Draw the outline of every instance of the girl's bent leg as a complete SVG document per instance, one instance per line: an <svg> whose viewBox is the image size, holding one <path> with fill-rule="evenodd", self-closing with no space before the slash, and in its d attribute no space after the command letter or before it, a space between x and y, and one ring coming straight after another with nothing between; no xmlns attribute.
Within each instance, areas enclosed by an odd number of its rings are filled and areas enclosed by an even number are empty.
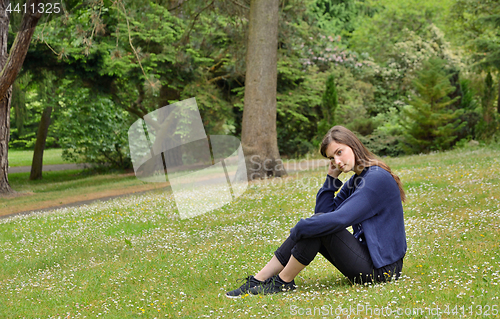
<svg viewBox="0 0 500 319"><path fill-rule="evenodd" d="M279 277L286 282L292 282L297 275L307 266L301 263L292 255L289 260L289 261L282 271L279 273Z"/></svg>
<svg viewBox="0 0 500 319"><path fill-rule="evenodd" d="M287 278L292 274L296 272L297 274L314 259L321 245L321 240L318 238L313 238L299 241L298 243L288 238L287 238L283 244L275 251L275 255L254 277L258 280L263 281L277 274L281 274L286 265L288 268L284 274ZM293 257L293 261L289 266L289 264Z"/></svg>
<svg viewBox="0 0 500 319"><path fill-rule="evenodd" d="M286 266L292 256L299 262L303 265L307 266L314 259L316 255L319 251L322 244L320 237L314 238L310 238L301 240L297 242L293 241L289 236L282 245L275 251L275 255L282 265Z"/></svg>
<svg viewBox="0 0 500 319"><path fill-rule="evenodd" d="M321 245L321 238L315 238L307 239L296 242L289 238L287 238L283 244L275 251L275 254L272 258L254 277L256 280L263 281L279 273L281 279L285 280L287 282L291 282L299 272L309 264L314 258L318 252Z"/></svg>
<svg viewBox="0 0 500 319"><path fill-rule="evenodd" d="M289 238L275 251L275 257L283 267L287 266L290 261L292 261L291 265L289 269L284 268L282 272L278 272L283 280L289 281L314 259L318 251L343 274L354 283L363 283L375 281L385 281L380 272L389 267L392 273L401 271L402 265L402 260L396 263L380 269L375 269L367 247L356 239L350 232L345 229L336 233L321 237L304 239L296 242ZM273 257L275 267L274 272L279 269L276 262ZM266 276L272 276L273 274L267 273Z"/></svg>
<svg viewBox="0 0 500 319"><path fill-rule="evenodd" d="M262 281L264 281L269 278L281 272L284 268L284 267L281 263L276 257L277 256L273 256L271 260L254 276L257 280Z"/></svg>

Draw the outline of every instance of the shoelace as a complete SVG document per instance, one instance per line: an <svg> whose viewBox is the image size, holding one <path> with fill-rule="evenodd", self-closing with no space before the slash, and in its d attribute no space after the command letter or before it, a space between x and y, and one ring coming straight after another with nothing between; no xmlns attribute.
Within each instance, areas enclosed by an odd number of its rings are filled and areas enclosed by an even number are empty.
<svg viewBox="0 0 500 319"><path fill-rule="evenodd" d="M269 283L276 284L276 283L278 280L279 279L275 276L271 276L271 277L265 280L264 283L267 283L265 284Z"/></svg>
<svg viewBox="0 0 500 319"><path fill-rule="evenodd" d="M237 279L237 282L249 282L252 276L249 276L245 278L241 278Z"/></svg>

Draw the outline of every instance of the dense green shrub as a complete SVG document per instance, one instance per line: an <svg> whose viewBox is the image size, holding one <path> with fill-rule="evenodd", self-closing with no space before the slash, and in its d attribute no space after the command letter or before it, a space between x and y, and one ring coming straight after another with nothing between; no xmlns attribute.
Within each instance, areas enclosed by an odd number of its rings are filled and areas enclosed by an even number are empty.
<svg viewBox="0 0 500 319"><path fill-rule="evenodd" d="M481 109L480 104L477 100L477 94L471 85L471 81L469 79L461 78L459 82L459 88L460 100L458 106L459 108L464 110L464 113L460 116L460 120L462 123L466 123L457 133L457 140L466 139L476 139L479 137L478 130L478 125L481 120Z"/></svg>
<svg viewBox="0 0 500 319"><path fill-rule="evenodd" d="M114 168L131 168L131 162L128 147L128 127L132 124L128 112L116 107L112 101L107 97L92 93L89 89L81 88L69 91L62 99L63 107L61 118L57 125L60 136L60 144L63 149L62 158L69 161L75 161L79 159L98 166L107 165Z"/></svg>
<svg viewBox="0 0 500 319"><path fill-rule="evenodd" d="M375 119L373 118L358 118L350 122L345 124L345 128L346 127L352 131L355 131L359 133L364 136L366 136L372 134L375 129L377 128L377 124Z"/></svg>
<svg viewBox="0 0 500 319"><path fill-rule="evenodd" d="M397 135L391 135L384 131L376 131L372 134L367 136L358 135L360 140L370 151L379 156L389 156L394 157L406 154L401 146L403 138Z"/></svg>

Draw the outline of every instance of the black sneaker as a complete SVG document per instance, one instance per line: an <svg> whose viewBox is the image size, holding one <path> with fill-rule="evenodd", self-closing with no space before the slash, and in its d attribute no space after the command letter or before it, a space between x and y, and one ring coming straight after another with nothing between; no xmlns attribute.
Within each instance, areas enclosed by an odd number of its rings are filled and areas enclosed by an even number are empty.
<svg viewBox="0 0 500 319"><path fill-rule="evenodd" d="M263 285L258 285L250 289L250 293L255 295L258 294L272 294L287 291L291 291L295 290L296 286L295 285L294 280L288 283L282 280L279 275L275 275L265 281Z"/></svg>
<svg viewBox="0 0 500 319"><path fill-rule="evenodd" d="M231 298L238 298L248 293L251 288L264 284L264 282L257 280L254 276L250 276L246 278L245 277L246 283L241 286L237 289L227 292L226 292L225 296Z"/></svg>

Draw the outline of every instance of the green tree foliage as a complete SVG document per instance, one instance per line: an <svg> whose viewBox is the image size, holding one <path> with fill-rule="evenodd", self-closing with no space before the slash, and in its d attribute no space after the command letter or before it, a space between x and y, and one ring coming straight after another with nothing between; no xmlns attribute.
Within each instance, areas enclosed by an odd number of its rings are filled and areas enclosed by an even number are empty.
<svg viewBox="0 0 500 319"><path fill-rule="evenodd" d="M481 0L458 0L453 7L450 15L449 22L450 28L459 29L463 32L455 32L451 36L454 41L463 45L467 50L467 57L474 62L471 67L476 71L484 71L483 75L486 83L490 80L486 77L491 77L493 72L500 76L500 3L497 1ZM493 127L498 126L498 123L490 123L494 116L490 108L494 107L493 103L483 103L483 128L488 126ZM497 113L500 113L500 80L498 80L497 87ZM492 130L483 130L486 135L492 134ZM494 93L489 95L487 99L493 101ZM488 82L485 87L489 87Z"/></svg>
<svg viewBox="0 0 500 319"><path fill-rule="evenodd" d="M56 120L59 112L58 97L61 92L57 79L52 73L45 71L35 75L25 72L16 80L15 89L19 88L23 92L15 92L13 95L13 112L11 118L11 138L9 142L9 147L16 149L33 149L36 141L36 134L42 114L44 109L49 106L53 108L52 121ZM46 145L52 147L57 146L58 136L53 127L49 127L49 133L46 141Z"/></svg>
<svg viewBox="0 0 500 319"><path fill-rule="evenodd" d="M327 116L334 118L336 123L345 124L361 114L365 114L364 106L365 100L370 100L371 90L371 84L361 81L356 81L355 74L359 77L369 66L362 57L353 52L349 51L338 36L325 34L315 25L313 20L310 25L304 22L311 13L304 12L302 21L288 26L290 36L286 38L285 45L279 50L280 58L278 62L278 84L277 125L280 154L300 156L314 150L327 130L319 129L318 124L327 120ZM323 97L327 80L330 74L335 78L337 94L338 106L333 113L328 115L324 114Z"/></svg>
<svg viewBox="0 0 500 319"><path fill-rule="evenodd" d="M352 34L362 22L364 16L372 16L374 13L374 9L367 4L366 1L352 0L316 0L311 7L311 12L316 16L318 26L326 33L341 36L345 43L347 43Z"/></svg>
<svg viewBox="0 0 500 319"><path fill-rule="evenodd" d="M453 110L450 106L459 98L450 99L449 94L456 90L451 84L449 78L444 69L445 61L434 58L425 62L422 70L418 72L417 77L413 82L415 86L416 94L411 94L411 98L406 101L410 105L403 110L404 117L403 122L405 140L404 147L409 152L421 153L436 150L441 150L448 149L457 138L457 132L462 129L465 123L460 124L459 116L463 113L463 109Z"/></svg>
<svg viewBox="0 0 500 319"><path fill-rule="evenodd" d="M26 76L19 76L16 80L13 85L11 106L12 108L10 122L11 120L11 136L14 135L16 141L19 136L24 136L24 129L28 115L26 104L26 90L29 83L29 78ZM9 148L11 145L9 142Z"/></svg>
<svg viewBox="0 0 500 319"><path fill-rule="evenodd" d="M385 131L375 131L371 134L365 136L358 134L358 137L360 140L370 151L379 156L388 156L395 157L406 154L405 153L401 145L403 140L400 136L386 133Z"/></svg>
<svg viewBox="0 0 500 319"><path fill-rule="evenodd" d="M500 3L497 1L483 0L455 0L450 10L450 12L445 21L447 25L447 30L449 30L449 38L456 46L460 45L470 49L469 54L474 54L478 53L478 57L485 58L484 51L476 51L477 48L475 44L493 41L498 37L498 29L500 22L499 18L500 12Z"/></svg>
<svg viewBox="0 0 500 319"><path fill-rule="evenodd" d="M433 23L441 28L442 17L446 15L453 0L403 0L399 1L383 0L381 1L372 1L370 4L376 12L372 17L368 16L364 17L361 24L353 33L350 44L354 50L361 53L366 52L372 56L376 62L385 62L391 52L388 48L397 43L405 40L407 31L411 31L421 36L426 32L428 26Z"/></svg>
<svg viewBox="0 0 500 319"><path fill-rule="evenodd" d="M113 105L107 102L103 104L114 109L119 108L128 112L127 122L178 100L196 96L208 134L235 133L235 119L229 103L231 99L224 91L231 92L228 88L222 90L217 85L237 73L243 73L234 65L241 62L237 55L231 55L232 47L241 50L243 46L233 42L231 37L244 37L244 33L234 29L239 18L217 14L222 8L204 5L201 9L191 2L180 7L151 1L140 3L130 1L96 2L94 6L81 6L73 11L69 18L61 17L50 22L46 28L40 30L37 39L44 40L35 44L32 56L45 62L30 65L33 69L47 68L59 71L58 75L71 81L75 81L92 90L86 95L107 96ZM64 146L74 147L80 142L88 148L99 147L98 143L90 144L86 141L78 141L82 134L67 134ZM107 157L88 156L92 163L103 163L107 158L113 166L117 161ZM77 113L80 104L66 103L67 107L74 107ZM80 117L66 116L64 120L79 121ZM106 120L99 120L102 125L112 123ZM73 136L71 143L67 140ZM59 27L64 23L66 28ZM126 126L122 126L126 133Z"/></svg>
<svg viewBox="0 0 500 319"><path fill-rule="evenodd" d="M365 80L371 83L374 88L374 102L368 106L368 115L375 116L380 113L386 113L390 108L395 107L399 109L412 86L412 82L416 75L416 73L422 66L422 62L434 57L438 57L445 60L456 69L460 63L459 59L453 52L443 33L436 25L431 23L425 26L420 30L416 31L405 29L401 30L398 36L399 40L392 43L384 42L388 45L384 49L384 56L379 63L372 61L372 72L366 74Z"/></svg>
<svg viewBox="0 0 500 319"><path fill-rule="evenodd" d="M474 43L477 47L478 51L475 56L478 61L478 63L485 67L493 67L500 71L500 5L497 5L496 10L496 14L492 14L487 16L479 20L489 25L493 28L495 35L490 38L480 37L474 40Z"/></svg>
<svg viewBox="0 0 500 319"><path fill-rule="evenodd" d="M466 125L453 133L458 139L485 137L497 128L494 111L497 92L498 71L492 61L498 40L497 2L484 0L401 0L289 0L280 3L278 59L277 118L278 143L280 155L299 156L316 150L318 142L330 125L341 124L355 130L378 155L401 155L400 137L407 129L402 127L399 118L408 117L407 126L416 121L401 112L425 61L435 57L442 58L453 71L450 84L456 89L441 100L450 102L441 113L463 110L459 118ZM162 106L196 96L207 134L233 134L240 137L246 67L245 59L249 1L194 1L73 0L66 3L69 15L57 16L37 30L24 65L29 74L42 74L48 70L57 78L84 88L81 100L97 95L101 106L120 113L121 129L126 132L127 124ZM32 147L39 118L49 99L38 91L44 86L42 79L35 78L14 92L11 147ZM79 141L86 134L55 131L62 127L58 112L65 111L64 120L74 127L82 118L76 115L82 105L68 102L67 97L78 95L72 85L57 85L57 93L51 94L53 105L65 105L54 109L48 140L53 147L64 134L67 147L78 144L99 151L99 144ZM323 97L329 91L330 75L334 78L337 101L337 107L327 107ZM98 121L102 131L111 132L117 127L107 115ZM15 101L22 101L21 90L24 94L25 108ZM415 112L420 107L412 104L408 111ZM492 85L484 83L489 71ZM487 104L484 87L490 87ZM442 140L443 148L454 143ZM411 99L422 97L418 91ZM106 161L106 157L100 157L96 162Z"/></svg>
<svg viewBox="0 0 500 319"><path fill-rule="evenodd" d="M126 168L132 165L129 157L127 128L131 123L126 111L116 106L107 96L93 94L91 90L87 88L76 87L68 84L66 88L66 93L60 98L63 109L60 119L56 125L60 136L59 144L63 147L63 158L70 161L82 160L95 165L108 165L113 168Z"/></svg>
<svg viewBox="0 0 500 319"><path fill-rule="evenodd" d="M314 149L313 141L316 136L317 127L317 123L320 119L319 114L321 102L321 97L324 90L324 85L326 77L326 73L320 73L308 72L300 77L297 81L296 87L292 89L288 89L281 91L278 88L277 103L277 129L278 143L280 150L280 154L300 156L306 154ZM314 67L311 69L318 69Z"/></svg>

